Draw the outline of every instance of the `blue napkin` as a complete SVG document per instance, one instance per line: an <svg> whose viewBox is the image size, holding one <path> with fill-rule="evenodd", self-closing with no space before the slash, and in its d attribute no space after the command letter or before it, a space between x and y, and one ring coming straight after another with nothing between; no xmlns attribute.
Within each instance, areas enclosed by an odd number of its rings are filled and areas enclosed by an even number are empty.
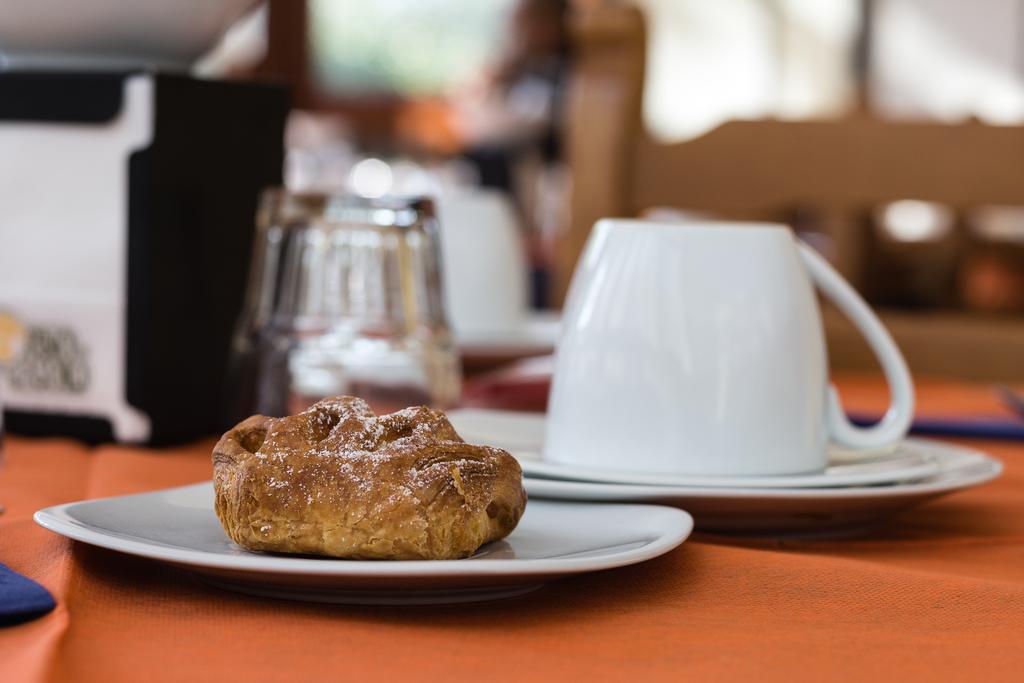
<svg viewBox="0 0 1024 683"><path fill-rule="evenodd" d="M966 417L921 415L914 418L910 428L911 433L934 436L963 437L987 439L1024 440L1024 419L981 416L967 416ZM879 416L871 414L852 413L851 418L854 423L866 426L878 422Z"/></svg>
<svg viewBox="0 0 1024 683"><path fill-rule="evenodd" d="M36 582L11 570L0 563L0 626L15 625L42 616L55 608L56 604L52 596L46 589Z"/></svg>

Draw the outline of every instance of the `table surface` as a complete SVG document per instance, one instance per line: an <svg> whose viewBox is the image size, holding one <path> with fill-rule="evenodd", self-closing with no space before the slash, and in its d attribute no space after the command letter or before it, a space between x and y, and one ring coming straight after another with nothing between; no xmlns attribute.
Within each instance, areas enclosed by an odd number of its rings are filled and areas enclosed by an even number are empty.
<svg viewBox="0 0 1024 683"><path fill-rule="evenodd" d="M211 441L158 451L119 446L86 447L69 440L9 438L6 468L0 472L0 498L9 508L0 518L0 561L46 585L59 601L56 611L30 623L0 629L0 681L227 681L444 679L449 680L621 680L627 675L643 680L907 680L962 679L1019 681L1024 670L1024 444L968 441L1005 461L1005 475L994 483L924 505L863 536L826 540L739 540L698 534L672 553L641 565L562 580L519 599L466 606L416 608L323 606L248 597L208 588L180 569L69 541L35 526L30 514L41 507L79 499L139 492L209 479ZM924 380L917 384L922 411L1000 411L988 387ZM848 406L869 410L885 404L884 386L874 378L850 376L839 380Z"/></svg>

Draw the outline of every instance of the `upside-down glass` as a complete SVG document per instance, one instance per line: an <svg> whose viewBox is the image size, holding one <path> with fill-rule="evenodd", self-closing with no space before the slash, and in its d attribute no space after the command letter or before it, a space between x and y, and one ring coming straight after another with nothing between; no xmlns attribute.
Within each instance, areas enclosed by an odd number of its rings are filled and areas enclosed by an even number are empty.
<svg viewBox="0 0 1024 683"><path fill-rule="evenodd" d="M437 222L431 200L422 198L370 199L356 196L268 190L264 195L259 214L246 301L233 344L231 417L239 418L254 412L274 416L296 413L324 396L346 394L365 398L378 413L421 403L445 409L457 401L460 385L460 367L443 306Z"/></svg>

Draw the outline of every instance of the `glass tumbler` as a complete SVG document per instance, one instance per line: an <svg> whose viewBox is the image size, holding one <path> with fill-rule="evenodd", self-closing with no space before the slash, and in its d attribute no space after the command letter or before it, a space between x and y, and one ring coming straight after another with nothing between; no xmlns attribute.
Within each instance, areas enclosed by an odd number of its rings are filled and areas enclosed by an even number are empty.
<svg viewBox="0 0 1024 683"><path fill-rule="evenodd" d="M367 198L342 194L296 193L276 189L265 192L257 219L257 232L245 305L236 329L229 385L234 388L231 417L237 420L255 412L273 417L298 412L327 395L353 395L366 399L379 414L421 403L445 409L457 401L462 381L459 362L443 306L438 227L431 200L424 198Z"/></svg>

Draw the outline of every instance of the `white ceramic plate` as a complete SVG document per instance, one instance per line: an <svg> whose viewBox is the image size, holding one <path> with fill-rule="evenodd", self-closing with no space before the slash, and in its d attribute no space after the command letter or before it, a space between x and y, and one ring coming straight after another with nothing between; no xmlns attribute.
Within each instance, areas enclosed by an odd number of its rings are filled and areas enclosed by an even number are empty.
<svg viewBox="0 0 1024 683"><path fill-rule="evenodd" d="M461 354L475 356L496 356L551 353L555 347L560 333L561 320L560 314L556 312L531 311L522 324L503 327L473 328L455 330L454 335Z"/></svg>
<svg viewBox="0 0 1024 683"><path fill-rule="evenodd" d="M831 464L824 472L798 475L743 477L681 475L669 473L650 473L621 470L589 468L542 460L542 454L546 417L540 414L482 409L451 410L448 414L454 427L466 441L503 447L517 457L526 475L530 477L600 483L687 487L752 488L819 488L878 485L918 480L937 474L940 466L927 449L918 440L908 439L894 448L857 452L839 448L830 453Z"/></svg>
<svg viewBox="0 0 1024 683"><path fill-rule="evenodd" d="M184 69L212 47L220 37L235 21L256 4L256 0L181 0L171 3L160 0L134 0L130 2L42 0L0 0L0 63L8 62L13 69L84 70L135 69L155 66Z"/></svg>
<svg viewBox="0 0 1024 683"><path fill-rule="evenodd" d="M617 502L635 502L654 503L684 507L694 516L697 528L702 531L753 534L826 534L859 529L880 523L892 515L935 498L976 486L997 478L1002 471L1002 463L988 455L971 449L943 443L914 440L939 463L939 473L918 482L885 486L818 489L760 489L622 485L525 478L524 484L531 498Z"/></svg>
<svg viewBox="0 0 1024 683"><path fill-rule="evenodd" d="M444 561L353 561L256 553L241 549L227 538L213 510L213 485L206 483L155 492L59 505L35 513L37 523L61 535L108 549L179 565L199 575L207 582L231 590L268 597L357 604L435 604L487 600L523 594L554 578L638 563L658 556L680 545L692 531L693 519L681 510L663 506L530 501L517 529L507 539L487 545L469 559Z"/></svg>

